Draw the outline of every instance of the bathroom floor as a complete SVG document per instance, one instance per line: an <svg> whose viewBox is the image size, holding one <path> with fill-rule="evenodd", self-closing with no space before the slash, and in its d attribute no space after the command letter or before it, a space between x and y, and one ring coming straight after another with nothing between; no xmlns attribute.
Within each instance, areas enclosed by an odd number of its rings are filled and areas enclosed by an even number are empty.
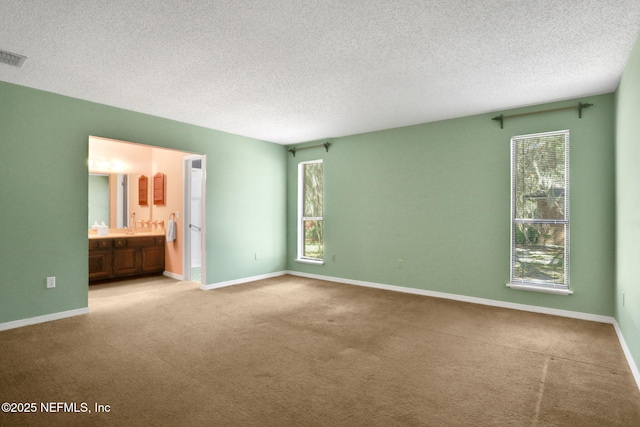
<svg viewBox="0 0 640 427"><path fill-rule="evenodd" d="M199 283L201 283L202 276L201 275L201 267L193 267L191 270L191 281Z"/></svg>

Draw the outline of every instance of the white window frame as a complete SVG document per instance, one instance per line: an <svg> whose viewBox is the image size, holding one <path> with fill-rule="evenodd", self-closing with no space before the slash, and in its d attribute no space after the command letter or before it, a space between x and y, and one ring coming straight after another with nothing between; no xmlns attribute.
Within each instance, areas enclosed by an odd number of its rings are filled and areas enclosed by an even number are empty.
<svg viewBox="0 0 640 427"><path fill-rule="evenodd" d="M569 212L570 195L569 188L569 169L570 161L569 152L570 130L557 131L525 135L515 136L511 138L511 212L510 220L511 228L510 239L511 237L510 251L510 281L507 286L514 289L547 293L562 295L569 295L573 294L569 287L569 250L570 246L569 231ZM515 199L516 193L515 182L515 160L516 162L515 151L516 141L529 138L537 138L558 135L564 135L565 141L565 178L564 199L565 219L529 219L515 218ZM516 234L515 223L548 224L564 224L564 283L560 284L548 282L530 281L514 278L515 262L515 256Z"/></svg>
<svg viewBox="0 0 640 427"><path fill-rule="evenodd" d="M306 161L298 163L298 186L297 229L297 256L295 261L303 263L318 265L324 265L324 259L318 258L313 258L304 256L304 239L305 235L304 226L304 221L313 220L323 221L323 241L324 239L324 216L318 217L304 217L304 166L310 164L323 163L322 158L317 160ZM324 166L323 168L323 182L324 180ZM324 205L323 207L323 215L324 213Z"/></svg>

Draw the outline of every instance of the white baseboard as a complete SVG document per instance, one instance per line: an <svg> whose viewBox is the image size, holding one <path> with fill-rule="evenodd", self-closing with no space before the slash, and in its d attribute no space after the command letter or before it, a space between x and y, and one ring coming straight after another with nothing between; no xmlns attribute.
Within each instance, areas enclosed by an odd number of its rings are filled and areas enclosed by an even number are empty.
<svg viewBox="0 0 640 427"><path fill-rule="evenodd" d="M178 274L167 271L164 271L163 274L164 276L172 278L178 280L184 280L184 276L182 275L178 275Z"/></svg>
<svg viewBox="0 0 640 427"><path fill-rule="evenodd" d="M281 276L286 274L346 284L380 289L459 301L551 315L612 324L615 330L624 353L635 380L640 390L640 371L633 358L618 324L614 317L535 306L474 297L391 285L313 274L288 270L200 286L204 290L211 290L259 280ZM81 315L87 314L91 311L88 307L13 321L0 323L0 331ZM164 275L182 280L173 273L164 271Z"/></svg>
<svg viewBox="0 0 640 427"><path fill-rule="evenodd" d="M61 312L19 320L2 323L0 323L0 331L12 329L35 324L47 322L80 315L88 314L90 311L88 307L85 308L77 309Z"/></svg>
<svg viewBox="0 0 640 427"><path fill-rule="evenodd" d="M640 390L640 372L627 345L623 335L614 317L542 307L467 296L419 289L354 280L292 271L286 271L286 274L303 277L367 287L420 295L425 296L455 300L459 301L525 311L571 318L610 324L614 326L615 330L631 371Z"/></svg>
<svg viewBox="0 0 640 427"><path fill-rule="evenodd" d="M616 320L612 317L550 308L481 298L455 294L391 285L348 279L296 272L297 271L288 271L285 273L297 276L361 286L387 290L459 301L518 310L578 319L613 324Z"/></svg>
<svg viewBox="0 0 640 427"><path fill-rule="evenodd" d="M229 281L214 283L215 284L202 285L201 288L203 290L212 290L244 283L260 280L281 276L288 273L285 271L281 271L277 272L271 273L249 277L242 278Z"/></svg>
<svg viewBox="0 0 640 427"><path fill-rule="evenodd" d="M637 384L640 390L640 372L627 345L621 330L617 322L615 319L613 324L617 335L626 358L635 380Z"/></svg>

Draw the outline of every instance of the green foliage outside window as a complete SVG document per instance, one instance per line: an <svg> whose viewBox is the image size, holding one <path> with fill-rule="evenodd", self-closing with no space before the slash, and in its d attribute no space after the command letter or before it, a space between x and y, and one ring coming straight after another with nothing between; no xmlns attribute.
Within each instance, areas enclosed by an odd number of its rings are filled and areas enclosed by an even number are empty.
<svg viewBox="0 0 640 427"><path fill-rule="evenodd" d="M513 188L513 216L512 279L532 283L567 285L567 280L565 268L566 240L568 229L567 200L568 192L567 159L568 135L564 132L553 133L527 136L513 139L513 162L512 166Z"/></svg>
<svg viewBox="0 0 640 427"><path fill-rule="evenodd" d="M323 162L303 164L304 173L303 182L304 182L303 195L303 230L304 234L303 251L303 256L308 258L323 259Z"/></svg>

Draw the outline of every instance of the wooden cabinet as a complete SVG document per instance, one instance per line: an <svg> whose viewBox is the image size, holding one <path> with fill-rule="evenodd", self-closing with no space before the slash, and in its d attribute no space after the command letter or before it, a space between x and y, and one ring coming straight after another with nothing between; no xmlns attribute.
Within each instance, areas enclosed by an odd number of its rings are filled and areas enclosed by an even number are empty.
<svg viewBox="0 0 640 427"><path fill-rule="evenodd" d="M137 254L135 248L120 248L113 251L113 273L114 277L120 277L134 275L140 272Z"/></svg>
<svg viewBox="0 0 640 427"><path fill-rule="evenodd" d="M112 274L112 265L111 256L110 239L101 239L97 240L89 240L89 281L108 279Z"/></svg>
<svg viewBox="0 0 640 427"><path fill-rule="evenodd" d="M158 246L147 247L143 247L141 255L142 256L141 269L143 273L148 273L160 270L158 269L164 270L165 259L164 244L162 247Z"/></svg>
<svg viewBox="0 0 640 427"><path fill-rule="evenodd" d="M89 239L89 281L123 278L128 278L140 275L161 274L165 267L165 236L133 236L124 238L120 238Z"/></svg>

